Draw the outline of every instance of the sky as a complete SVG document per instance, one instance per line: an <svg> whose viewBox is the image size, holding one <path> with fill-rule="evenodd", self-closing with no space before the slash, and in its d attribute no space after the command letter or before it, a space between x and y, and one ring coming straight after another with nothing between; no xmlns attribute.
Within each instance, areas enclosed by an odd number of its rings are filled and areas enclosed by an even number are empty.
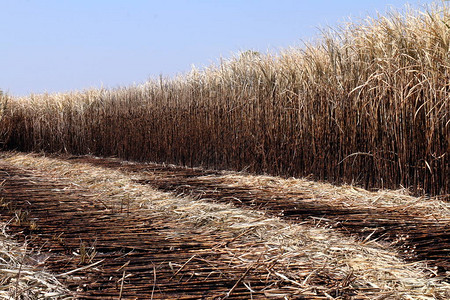
<svg viewBox="0 0 450 300"><path fill-rule="evenodd" d="M240 51L251 50L263 52L276 52L289 47L301 47L303 41L308 41L317 37L321 28L332 27L351 18L355 21L377 12L384 13L391 7L402 8L408 3L414 6L429 3L433 1L371 0L316 0L310 1L296 0L160 0L154 1L130 0L0 0L0 89L13 96L23 96L33 93L50 93L101 87L110 88L142 83L151 78L188 72L194 65L200 68L218 62L220 58L229 58Z"/></svg>

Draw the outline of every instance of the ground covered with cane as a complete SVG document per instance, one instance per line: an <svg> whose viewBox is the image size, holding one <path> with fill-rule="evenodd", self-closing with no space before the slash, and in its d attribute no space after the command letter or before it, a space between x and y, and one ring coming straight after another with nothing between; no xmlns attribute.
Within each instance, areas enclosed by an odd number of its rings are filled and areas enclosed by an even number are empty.
<svg viewBox="0 0 450 300"><path fill-rule="evenodd" d="M445 299L449 297L449 245L450 205L442 201L429 201L395 192L369 192L349 186L340 187L303 180L184 168L163 165L131 163L113 159L67 156L50 158L40 155L28 155L17 153L3 153L0 167L2 179L2 220L20 244L27 244L27 255L17 254L17 262L5 274L5 294L18 293L33 295L29 286L60 299L74 296L89 299L121 298L126 299L184 299L215 298L248 299L252 298L355 299L394 298L403 299ZM292 207L277 205L281 196L289 199ZM311 202L327 209L310 213ZM342 215L343 208L352 208L360 213ZM384 219L373 213L363 213L367 210L384 212ZM49 273L47 281L31 279Z"/></svg>

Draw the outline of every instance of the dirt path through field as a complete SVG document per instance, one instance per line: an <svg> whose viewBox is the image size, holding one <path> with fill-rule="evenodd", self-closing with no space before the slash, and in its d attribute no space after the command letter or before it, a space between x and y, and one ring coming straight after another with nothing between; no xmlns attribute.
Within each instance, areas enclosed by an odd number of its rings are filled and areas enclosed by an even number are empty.
<svg viewBox="0 0 450 300"><path fill-rule="evenodd" d="M307 196L270 186L260 186L241 182L232 174L146 164L132 164L113 159L100 159L88 157L56 158L51 159L34 155L4 154L0 163L1 221L8 222L9 231L33 250L29 263L44 267L59 278L80 299L251 299L268 298L295 299L373 299L377 297L405 298L425 295L434 299L446 299L450 294L445 278L448 262L443 257L448 251L448 224L438 219L433 222L427 217L414 213L411 220L394 228L393 221L380 221L367 211L347 210L357 216L344 221L345 211L332 206L325 207L320 201L299 201ZM384 226L385 231L418 228L427 225L439 235L433 241L420 229L427 246L437 241L443 242L444 247L428 246L430 262L440 268L437 272L429 269L422 263L405 263L396 252L372 240L376 232L364 241L358 241L349 236L362 230L363 221L371 226ZM191 194L185 198L154 190L150 186L177 194ZM322 227L327 221L329 227L341 228L342 233ZM414 245L408 239L402 238L401 246ZM418 232L412 241L420 246ZM391 241L392 237L379 235L380 239ZM392 211L386 219L397 217ZM417 254L413 254L410 259L417 259ZM293 209L297 214L286 213Z"/></svg>

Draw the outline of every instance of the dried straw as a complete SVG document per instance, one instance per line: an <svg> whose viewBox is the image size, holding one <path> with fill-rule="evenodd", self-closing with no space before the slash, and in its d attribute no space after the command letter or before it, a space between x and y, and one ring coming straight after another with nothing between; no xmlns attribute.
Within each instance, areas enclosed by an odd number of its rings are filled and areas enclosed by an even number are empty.
<svg viewBox="0 0 450 300"><path fill-rule="evenodd" d="M53 177L55 181L63 182L88 189L95 195L107 200L108 205L118 205L124 201L129 201L131 207L138 208L149 213L157 212L166 216L168 220L176 220L180 226L194 226L200 230L215 230L231 232L236 236L229 244L218 243L216 250L223 254L223 263L233 268L243 267L250 272L266 272L269 279L265 291L266 297L289 297L295 295L315 295L319 290L324 296L338 290L353 289L364 299L383 297L394 299L445 299L450 297L450 286L439 277L430 278L431 273L424 262L405 263L395 251L374 241L370 243L359 241L326 228L322 228L304 224L291 224L276 218L268 218L263 212L236 208L230 205L206 202L186 197L175 197L171 194L158 191L145 185L137 184L134 180L142 178L142 174L124 174L115 170L105 169L86 164L69 162L40 156L10 153L3 156L3 161L15 167L29 170L40 176ZM332 288L320 284L320 279L324 277L336 279L336 286ZM372 201L372 205L376 205L377 201ZM193 258L187 265L197 258ZM182 263L178 268L184 267Z"/></svg>
<svg viewBox="0 0 450 300"><path fill-rule="evenodd" d="M30 299L71 299L73 298L69 290L55 278L55 276L45 271L45 255L29 251L26 243L20 245L14 241L12 237L6 234L6 230L7 224L1 224L2 231L0 235L0 299L22 299L26 300Z"/></svg>

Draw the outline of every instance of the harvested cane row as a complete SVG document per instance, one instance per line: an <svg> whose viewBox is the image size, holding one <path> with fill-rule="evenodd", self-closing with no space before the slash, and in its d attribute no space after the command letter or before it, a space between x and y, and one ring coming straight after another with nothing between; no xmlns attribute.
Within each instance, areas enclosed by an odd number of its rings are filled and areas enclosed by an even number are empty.
<svg viewBox="0 0 450 300"><path fill-rule="evenodd" d="M325 223L329 226L336 228L343 232L359 236L363 239L376 239L383 240L396 247L403 253L404 257L410 260L427 260L436 270L440 274L449 274L450 268L450 219L439 219L410 209L410 207L395 209L391 207L361 207L337 206L318 199L313 199L308 193L287 191L279 188L251 185L238 185L223 177L223 172L153 164L125 164L119 160L103 159L84 157L71 157L72 161L86 162L96 165L142 174L148 174L149 179L142 179L137 182L148 184L161 190L173 192L178 195L189 195L204 199L225 202L231 202L236 205L250 207L265 211L269 214L297 222Z"/></svg>
<svg viewBox="0 0 450 300"><path fill-rule="evenodd" d="M65 184L59 184L7 166L1 166L0 171L3 183L1 194L2 201L1 219L9 222L9 227L19 240L26 240L36 253L34 260L37 264L43 264L69 287L77 298L88 299L179 299L220 298L244 299L293 295L301 292L300 299L326 299L330 297L349 297L353 295L354 299L368 299L358 295L349 285L353 280L351 274L341 277L331 276L326 267L312 274L311 269L304 265L289 265L289 271L296 274L303 274L309 284L316 285L314 289L300 289L294 282L282 283L288 279L276 271L277 257L261 245L246 243L228 232L198 230L187 224L181 225L157 212L139 211L126 204L114 206L91 196L89 191ZM367 293L378 289L367 287L360 287Z"/></svg>
<svg viewBox="0 0 450 300"><path fill-rule="evenodd" d="M29 179L13 170L3 169L12 178L5 182L2 193L3 201L8 204L10 213L1 212L4 219L13 218L13 222L9 226L15 233L22 232L35 247L40 247L40 252L46 253L45 263L53 272L64 273L94 263L98 264L81 272L75 272L66 281L69 287L76 290L79 297L93 299L103 299L107 297L116 297L119 293L128 298L166 298L170 295L178 295L189 294L194 299L206 294L225 294L246 270L245 265L236 270L227 267L228 262L219 251L211 250L221 240L231 239L233 237L208 233L198 233L180 228L175 232L167 220L154 215L141 215L125 211L121 213L113 213L99 203L94 203L80 191L65 191L66 187L53 184L48 184L35 178ZM262 283L255 272L246 278L254 289L261 289ZM246 299L249 290L241 286L233 291L234 297ZM181 270L182 262L190 262ZM163 284L164 290L159 289Z"/></svg>

